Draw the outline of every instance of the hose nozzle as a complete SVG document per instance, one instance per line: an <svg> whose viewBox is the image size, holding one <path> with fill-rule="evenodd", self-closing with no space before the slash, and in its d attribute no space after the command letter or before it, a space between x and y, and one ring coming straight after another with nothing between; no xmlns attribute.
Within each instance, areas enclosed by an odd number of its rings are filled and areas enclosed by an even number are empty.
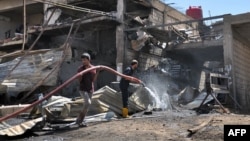
<svg viewBox="0 0 250 141"><path fill-rule="evenodd" d="M144 82L141 82L141 84L143 87L147 87L146 86Z"/></svg>

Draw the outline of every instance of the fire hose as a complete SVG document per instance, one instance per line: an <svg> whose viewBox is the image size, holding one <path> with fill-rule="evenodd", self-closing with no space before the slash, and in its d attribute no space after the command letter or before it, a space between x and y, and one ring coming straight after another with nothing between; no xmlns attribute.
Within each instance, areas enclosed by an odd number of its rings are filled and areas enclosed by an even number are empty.
<svg viewBox="0 0 250 141"><path fill-rule="evenodd" d="M47 99L58 92L59 91L63 88L67 86L69 84L76 79L80 77L84 74L90 71L95 70L105 70L115 74L116 75L120 76L135 83L141 83L142 81L137 78L120 73L113 69L109 67L100 65L99 66L95 66L82 71L73 76L62 84L55 89L50 92L47 94L42 98L41 99L34 102L30 104L30 105L10 114L0 118L0 122L1 122L10 118L12 118L29 109L37 105L43 101Z"/></svg>

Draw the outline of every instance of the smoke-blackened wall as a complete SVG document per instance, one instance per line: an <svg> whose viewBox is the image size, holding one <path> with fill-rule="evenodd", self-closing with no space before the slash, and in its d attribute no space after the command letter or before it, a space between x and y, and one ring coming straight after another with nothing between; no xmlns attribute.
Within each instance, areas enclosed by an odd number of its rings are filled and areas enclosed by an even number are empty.
<svg viewBox="0 0 250 141"><path fill-rule="evenodd" d="M198 48L191 49L175 50L171 51L167 51L166 56L175 60L178 60L180 64L187 66L190 69L189 78L188 80L185 80L186 84L193 87L198 88L199 88L200 83L201 73L205 69L204 66L205 62L209 61L213 61L220 62L222 65L223 68L223 62L224 64L223 57L223 48L222 46L218 46L218 47Z"/></svg>

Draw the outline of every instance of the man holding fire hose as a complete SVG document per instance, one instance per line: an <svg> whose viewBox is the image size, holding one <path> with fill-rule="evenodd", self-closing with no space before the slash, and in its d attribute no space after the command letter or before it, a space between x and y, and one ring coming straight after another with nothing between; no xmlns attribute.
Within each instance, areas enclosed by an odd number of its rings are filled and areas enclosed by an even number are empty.
<svg viewBox="0 0 250 141"><path fill-rule="evenodd" d="M128 114L128 100L131 95L133 95L128 92L129 83L131 82L134 83L139 83L145 85L141 82L143 81L135 81L132 79L125 78L121 78L119 86L122 93L122 98L123 106L122 113L122 117L125 118L129 117ZM138 66L138 61L136 60L132 60L131 65L125 69L126 70L122 73L125 75L132 76L134 72L135 68L136 70Z"/></svg>
<svg viewBox="0 0 250 141"><path fill-rule="evenodd" d="M87 126L86 122L84 122L85 117L88 111L90 104L91 106L91 101L92 95L94 91L94 82L96 79L99 72L99 70L92 70L83 75L79 78L80 88L79 92L84 101L83 109L82 110L79 114L76 120L76 124L77 124L82 127L86 127ZM91 58L89 54L87 53L83 53L81 56L82 61L82 65L78 68L78 72L80 72L89 68L93 67L93 66L90 62Z"/></svg>

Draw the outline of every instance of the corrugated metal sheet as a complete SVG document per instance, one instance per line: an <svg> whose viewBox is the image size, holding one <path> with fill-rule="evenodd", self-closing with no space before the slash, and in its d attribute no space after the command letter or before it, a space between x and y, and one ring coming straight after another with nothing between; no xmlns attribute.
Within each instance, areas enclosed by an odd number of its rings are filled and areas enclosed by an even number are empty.
<svg viewBox="0 0 250 141"><path fill-rule="evenodd" d="M106 112L108 111L112 111L117 114L121 114L122 104L122 95L111 88L107 86L104 86L104 87L96 91L93 96L93 106L94 104L96 108L98 107L100 111ZM136 94L133 96L129 98L129 110L132 111L141 111L145 110L146 107L145 107L141 105L146 104L146 105L148 104L144 103L143 104L137 101L139 99L143 99L143 97L135 98L134 96L139 96L137 95Z"/></svg>
<svg viewBox="0 0 250 141"><path fill-rule="evenodd" d="M6 122L1 122L0 125L0 135L3 136L16 136L24 134L27 130L32 129L37 123L41 122L43 118L42 117L35 119L24 122L20 123L22 124L12 125Z"/></svg>
<svg viewBox="0 0 250 141"><path fill-rule="evenodd" d="M18 57L13 60L3 63L0 64L0 85L6 86L8 91L8 93L13 92L17 92L28 91L32 89L36 84L50 73L51 73L52 68L54 68L56 63L58 63L62 58L63 50L62 46L61 48L53 49L46 52L43 52L38 50L35 54L28 55L23 58L19 57ZM59 69L56 69L50 76L49 78L44 81L43 85L48 86L55 86L57 82L57 76ZM71 58L71 49L67 48L66 54L67 58L67 60ZM6 78L8 74L16 65L18 66L12 71L10 77ZM0 88L0 92L5 93L6 90L1 90ZM22 63L18 64L21 59Z"/></svg>
<svg viewBox="0 0 250 141"><path fill-rule="evenodd" d="M52 96L48 101L43 107L45 107L45 111L47 118L47 120L53 120L62 119L77 117L83 106L84 100L81 98L70 99L65 97L59 96ZM111 111L118 115L121 114L122 104L122 97L121 93L118 92L111 88L107 86L105 86L99 89L100 90L95 91L92 97L92 103L87 114L90 115L98 114ZM143 95L140 95L140 93L135 94L129 98L129 111L132 112L136 112L145 110L146 108L150 103L145 101L144 101L147 96L144 91Z"/></svg>

